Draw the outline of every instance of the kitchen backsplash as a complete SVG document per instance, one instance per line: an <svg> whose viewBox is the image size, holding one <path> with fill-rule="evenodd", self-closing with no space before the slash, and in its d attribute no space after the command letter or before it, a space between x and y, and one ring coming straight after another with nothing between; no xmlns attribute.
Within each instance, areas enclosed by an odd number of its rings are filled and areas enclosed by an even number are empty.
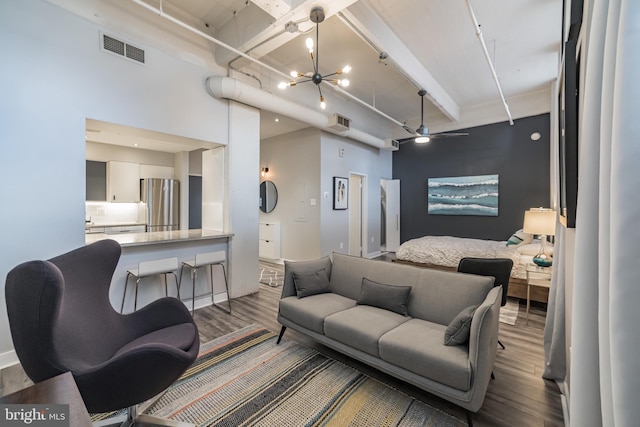
<svg viewBox="0 0 640 427"><path fill-rule="evenodd" d="M85 202L85 221L96 225L109 224L145 224L145 209L146 205L142 202L138 203L122 203L100 202Z"/></svg>

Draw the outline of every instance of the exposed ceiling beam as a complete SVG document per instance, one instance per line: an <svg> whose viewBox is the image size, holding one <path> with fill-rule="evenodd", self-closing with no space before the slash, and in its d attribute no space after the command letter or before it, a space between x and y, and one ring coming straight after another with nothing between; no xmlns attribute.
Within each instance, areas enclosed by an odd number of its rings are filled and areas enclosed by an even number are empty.
<svg viewBox="0 0 640 427"><path fill-rule="evenodd" d="M307 0L301 2L284 14L279 13L266 17L262 13L262 19L256 14L255 9L245 8L231 21L216 32L216 37L243 52L249 52L253 58L260 58L295 38L301 33L312 29L315 25L309 19L311 8L318 5L317 0ZM325 13L325 20L356 2L358 0L331 0L321 3ZM216 51L216 59L221 65L226 64L238 56L226 50ZM300 31L291 33L285 30L285 25L289 22L297 23ZM263 10L267 10L258 3L269 3L262 0L257 0L253 2Z"/></svg>
<svg viewBox="0 0 640 427"><path fill-rule="evenodd" d="M276 19L280 18L290 11L291 11L292 7L292 0L251 0L251 2L258 6L270 15Z"/></svg>
<svg viewBox="0 0 640 427"><path fill-rule="evenodd" d="M368 43L372 43L381 51L385 52L399 68L399 71L420 88L427 91L426 97L452 121L458 121L460 117L460 108L453 99L417 58L396 35L369 5L362 2L357 2L341 12L343 16Z"/></svg>

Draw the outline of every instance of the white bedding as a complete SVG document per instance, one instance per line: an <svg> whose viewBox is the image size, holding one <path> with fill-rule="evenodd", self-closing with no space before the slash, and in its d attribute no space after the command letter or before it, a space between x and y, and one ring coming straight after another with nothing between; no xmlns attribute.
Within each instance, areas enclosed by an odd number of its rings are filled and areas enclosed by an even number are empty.
<svg viewBox="0 0 640 427"><path fill-rule="evenodd" d="M457 268L459 261L464 257L495 258L508 258L514 260L514 266L511 273L511 277L526 278L525 265L531 262L532 256L522 255L515 249L506 246L506 241L499 241L463 238L448 236L425 236L410 240L402 244L396 252L396 258L401 260L447 267Z"/></svg>

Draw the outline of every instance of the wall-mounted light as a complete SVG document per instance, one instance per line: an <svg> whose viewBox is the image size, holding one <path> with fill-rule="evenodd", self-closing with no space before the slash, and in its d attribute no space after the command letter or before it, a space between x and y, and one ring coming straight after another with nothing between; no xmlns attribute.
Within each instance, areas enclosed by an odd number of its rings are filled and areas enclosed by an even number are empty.
<svg viewBox="0 0 640 427"><path fill-rule="evenodd" d="M261 170L261 176L264 177L268 174L269 170L269 168L267 167L262 167Z"/></svg>

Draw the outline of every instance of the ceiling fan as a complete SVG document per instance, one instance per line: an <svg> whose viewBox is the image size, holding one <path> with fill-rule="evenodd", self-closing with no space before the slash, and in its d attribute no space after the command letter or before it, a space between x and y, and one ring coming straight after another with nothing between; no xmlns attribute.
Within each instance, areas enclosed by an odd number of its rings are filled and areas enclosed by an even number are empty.
<svg viewBox="0 0 640 427"><path fill-rule="evenodd" d="M423 88L417 93L421 98L421 123L418 129L414 130L405 125L402 126L406 131L414 135L413 137L401 139L397 142L400 144L411 141L418 143L426 143L433 139L438 138L462 136L468 136L469 134L465 132L457 133L444 133L430 134L429 129L424 124L424 97L427 92Z"/></svg>

